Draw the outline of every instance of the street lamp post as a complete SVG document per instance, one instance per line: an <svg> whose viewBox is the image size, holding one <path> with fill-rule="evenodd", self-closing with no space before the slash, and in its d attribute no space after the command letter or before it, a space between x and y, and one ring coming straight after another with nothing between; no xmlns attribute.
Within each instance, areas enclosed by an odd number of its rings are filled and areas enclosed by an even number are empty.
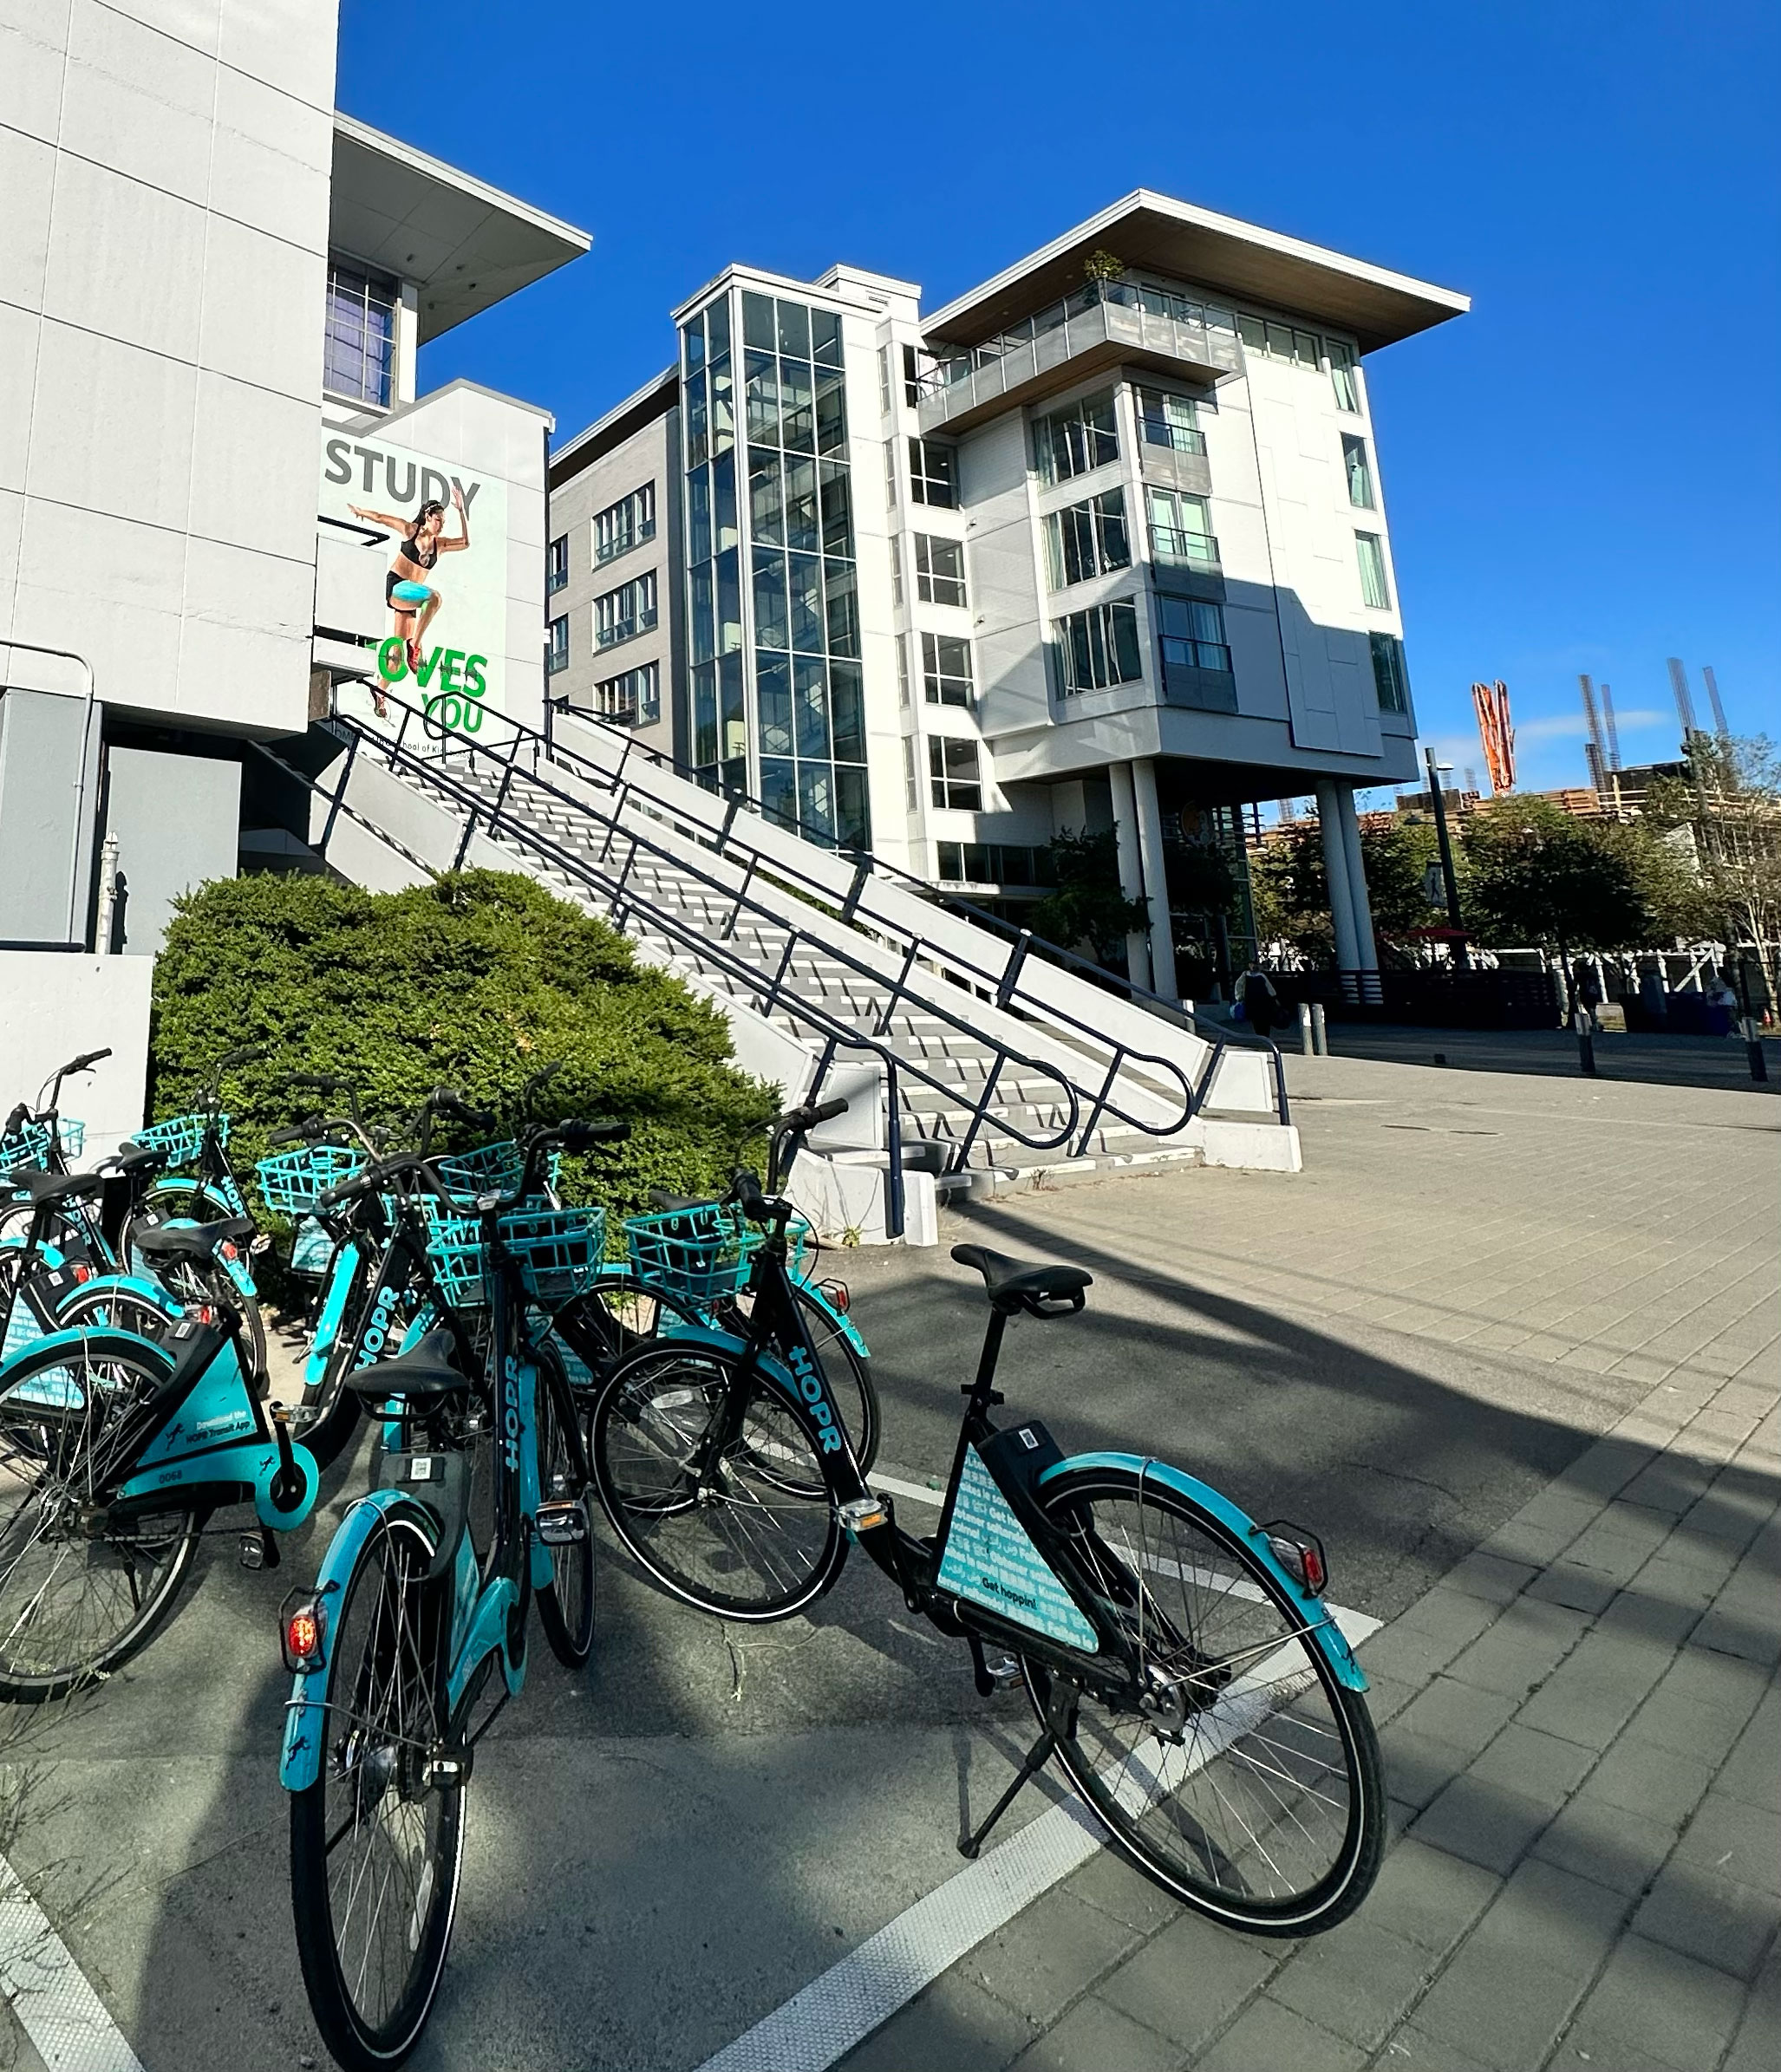
<svg viewBox="0 0 1781 2072"><path fill-rule="evenodd" d="M1456 969L1469 970L1469 956L1463 934L1459 896L1440 776L1452 766L1438 765L1432 746L1425 752L1450 928L1454 930L1453 955Z"/></svg>

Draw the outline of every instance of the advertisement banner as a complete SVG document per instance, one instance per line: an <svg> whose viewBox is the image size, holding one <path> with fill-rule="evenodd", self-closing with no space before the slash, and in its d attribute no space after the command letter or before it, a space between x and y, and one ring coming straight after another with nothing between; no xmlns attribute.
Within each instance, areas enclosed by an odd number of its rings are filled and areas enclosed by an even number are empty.
<svg viewBox="0 0 1781 2072"><path fill-rule="evenodd" d="M381 558L382 602L369 688L380 709L389 690L420 706L442 730L480 733L486 708L505 709L508 531L506 482L470 473L460 464L380 438L331 431L323 433L318 511L323 529Z"/></svg>

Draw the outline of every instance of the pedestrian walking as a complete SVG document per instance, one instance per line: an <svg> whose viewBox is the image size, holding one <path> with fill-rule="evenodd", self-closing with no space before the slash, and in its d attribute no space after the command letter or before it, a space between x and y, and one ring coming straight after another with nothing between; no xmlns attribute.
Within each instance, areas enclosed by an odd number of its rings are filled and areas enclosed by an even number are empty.
<svg viewBox="0 0 1781 2072"><path fill-rule="evenodd" d="M1274 1026L1282 1019L1282 1005L1268 973L1257 964L1251 964L1243 973L1238 983L1238 996L1245 1019L1258 1036L1269 1037Z"/></svg>

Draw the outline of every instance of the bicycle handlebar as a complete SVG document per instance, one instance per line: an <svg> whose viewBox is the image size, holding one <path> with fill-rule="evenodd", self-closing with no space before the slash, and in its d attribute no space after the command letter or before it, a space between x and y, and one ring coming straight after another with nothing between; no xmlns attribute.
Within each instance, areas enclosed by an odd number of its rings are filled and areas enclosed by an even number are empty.
<svg viewBox="0 0 1781 2072"><path fill-rule="evenodd" d="M58 1078L87 1070L98 1062L113 1055L112 1048L108 1046L78 1056L62 1067L57 1075Z"/></svg>

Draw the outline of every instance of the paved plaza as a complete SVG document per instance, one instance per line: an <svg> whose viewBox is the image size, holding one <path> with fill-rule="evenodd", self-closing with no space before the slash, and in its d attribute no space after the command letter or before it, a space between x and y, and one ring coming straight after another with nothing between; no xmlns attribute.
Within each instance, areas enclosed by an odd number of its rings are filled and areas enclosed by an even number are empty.
<svg viewBox="0 0 1781 2072"><path fill-rule="evenodd" d="M460 1929L441 2003L414 2066L650 2072L845 2063L851 2072L1123 2072L1416 2067L1752 2072L1781 2059L1781 1464L1775 1196L1781 1112L1761 1091L1429 1070L1343 1057L1289 1061L1304 1173L1169 1171L1003 1199L946 1220L943 1236L1082 1261L1097 1276L1083 1319L1011 1330L1002 1372L1013 1409L1042 1417L1067 1450L1119 1443L1182 1460L1262 1516L1291 1515L1327 1537L1334 1601L1383 1623L1363 1644L1393 1799L1393 1844L1373 1894L1351 1922L1302 1945L1236 1938L1178 1908L1104 1850L1091 1849L953 1961L848 2056L806 2023L794 2056L754 2048L790 2000L830 2010L856 1950L958 1891L960 1816L989 1805L1033 1735L1022 1698L977 1699L963 1651L918 1628L863 1561L808 1618L744 1634L672 1606L608 1554L595 1663L577 1679L545 1663L479 1761ZM37 1815L9 1849L148 2072L228 2072L327 2062L308 2021L290 1934L272 1616L287 1584L312 1570L333 1512L289 1550L284 1576L243 1574L222 1539L172 1628L108 1688L56 1721L36 1777ZM884 1461L909 1523L943 1471L984 1313L980 1289L942 1249L843 1259L885 1397ZM1058 1793L1029 1791L995 1841L1028 1847Z"/></svg>

